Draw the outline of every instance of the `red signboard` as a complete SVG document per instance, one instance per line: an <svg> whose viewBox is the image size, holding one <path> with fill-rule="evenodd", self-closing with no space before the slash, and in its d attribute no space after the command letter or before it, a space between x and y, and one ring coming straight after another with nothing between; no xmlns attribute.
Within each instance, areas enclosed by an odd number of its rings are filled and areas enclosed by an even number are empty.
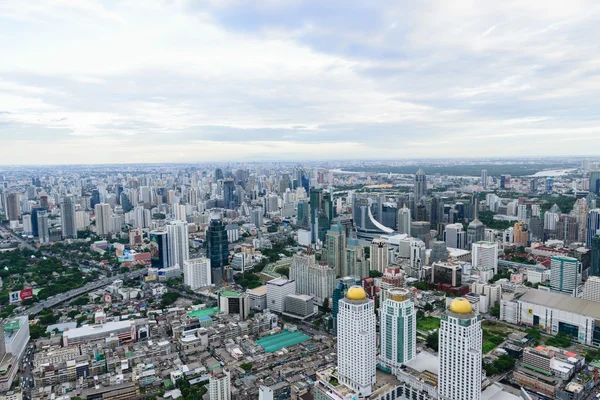
<svg viewBox="0 0 600 400"><path fill-rule="evenodd" d="M29 289L24 289L19 291L11 292L9 296L9 300L11 304L14 303L21 301L26 300L33 298L33 291L30 287Z"/></svg>

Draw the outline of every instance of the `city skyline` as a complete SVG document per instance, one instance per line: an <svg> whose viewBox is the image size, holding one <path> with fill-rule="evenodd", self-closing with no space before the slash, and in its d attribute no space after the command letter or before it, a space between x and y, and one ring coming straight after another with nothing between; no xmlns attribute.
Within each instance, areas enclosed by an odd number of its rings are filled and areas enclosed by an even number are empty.
<svg viewBox="0 0 600 400"><path fill-rule="evenodd" d="M7 56L0 67L0 140L4 148L1 164L43 164L164 163L239 160L396 159L405 157L578 155L584 153L600 130L596 112L600 102L594 95L600 83L595 74L598 45L589 39L600 35L597 19L600 9L592 1L473 4L469 2L333 4L326 8L317 2L255 4L181 1L148 5L133 1L115 2L81 1L75 2L28 3L12 2L0 6L0 47Z"/></svg>

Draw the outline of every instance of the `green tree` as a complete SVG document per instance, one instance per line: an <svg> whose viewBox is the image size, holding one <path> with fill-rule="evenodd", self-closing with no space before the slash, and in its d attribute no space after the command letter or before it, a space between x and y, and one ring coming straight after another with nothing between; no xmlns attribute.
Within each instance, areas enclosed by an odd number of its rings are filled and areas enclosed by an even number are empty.
<svg viewBox="0 0 600 400"><path fill-rule="evenodd" d="M428 336L427 335L426 341L426 345L430 348L437 352L438 351L439 341L439 336L438 331L436 331Z"/></svg>
<svg viewBox="0 0 600 400"><path fill-rule="evenodd" d="M370 270L369 273L369 277L374 278L380 277L384 275L380 272L376 270Z"/></svg>
<svg viewBox="0 0 600 400"><path fill-rule="evenodd" d="M500 317L500 305L498 304L490 308L489 313L490 315L495 317L498 318Z"/></svg>

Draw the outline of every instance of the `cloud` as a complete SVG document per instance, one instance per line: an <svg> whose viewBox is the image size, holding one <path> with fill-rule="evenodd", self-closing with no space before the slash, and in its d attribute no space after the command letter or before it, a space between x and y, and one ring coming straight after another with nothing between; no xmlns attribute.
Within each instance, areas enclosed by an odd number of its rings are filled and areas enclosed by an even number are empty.
<svg viewBox="0 0 600 400"><path fill-rule="evenodd" d="M593 1L509 1L498 3L470 0L419 2L268 1L264 2L179 0L150 2L127 0L117 2L55 0L48 2L7 2L0 5L0 50L5 57L0 65L0 138L6 151L0 163L95 162L244 159L389 158L449 155L515 155L515 149L524 154L577 154L598 130L600 45L599 6ZM22 140L29 141L30 160L23 159ZM562 138L571 137L573 146L566 150Z"/></svg>

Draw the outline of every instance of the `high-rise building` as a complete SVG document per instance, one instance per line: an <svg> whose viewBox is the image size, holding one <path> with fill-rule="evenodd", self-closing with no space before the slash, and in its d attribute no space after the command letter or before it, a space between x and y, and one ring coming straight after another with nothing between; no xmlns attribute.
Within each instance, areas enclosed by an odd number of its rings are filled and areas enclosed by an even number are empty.
<svg viewBox="0 0 600 400"><path fill-rule="evenodd" d="M184 284L188 286L193 290L203 287L211 286L211 266L209 258L202 257L200 258L190 259L183 261L183 266Z"/></svg>
<svg viewBox="0 0 600 400"><path fill-rule="evenodd" d="M498 273L498 243L481 241L472 244L472 266L477 269L492 270L494 275Z"/></svg>
<svg viewBox="0 0 600 400"><path fill-rule="evenodd" d="M209 389L208 387L209 400L231 400L231 386L230 375L229 371L218 368L210 373L209 378ZM218 168L217 171L221 171Z"/></svg>
<svg viewBox="0 0 600 400"><path fill-rule="evenodd" d="M309 203L310 211L310 225L311 237L312 243L316 243L318 239L318 234L317 230L318 224L317 220L319 213L322 208L323 190L319 188L311 188L309 193L309 197L310 205Z"/></svg>
<svg viewBox="0 0 600 400"><path fill-rule="evenodd" d="M381 309L380 320L380 360L383 365L391 369L393 374L405 363L416 357L416 311L413 302L408 298L409 292L404 289L390 289Z"/></svg>
<svg viewBox="0 0 600 400"><path fill-rule="evenodd" d="M344 266L344 272L339 276L355 276L359 278L365 278L369 276L368 264L364 252L364 248L355 236L353 236L348 238L346 250L346 258Z"/></svg>
<svg viewBox="0 0 600 400"><path fill-rule="evenodd" d="M20 202L19 197L20 199L19 193L9 193L7 196L7 208L6 213L9 221L18 221L20 214Z"/></svg>
<svg viewBox="0 0 600 400"><path fill-rule="evenodd" d="M364 289L358 285L349 288L344 298L339 301L338 326L337 332L338 344L338 372L339 382L347 386L362 396L369 396L372 392L372 388L376 381L376 319L374 301L368 298Z"/></svg>
<svg viewBox="0 0 600 400"><path fill-rule="evenodd" d="M61 207L61 215L62 237L65 238L71 238L76 239L77 237L76 214L75 211L75 204L71 196L66 196L62 198L60 209Z"/></svg>
<svg viewBox="0 0 600 400"><path fill-rule="evenodd" d="M600 276L600 235L595 235L591 240L591 261L589 271L589 275L594 276Z"/></svg>
<svg viewBox="0 0 600 400"><path fill-rule="evenodd" d="M96 205L101 203L100 194L99 190L97 189L93 189L92 192L91 196L90 205L91 209L95 209L95 207ZM136 205L137 203L137 199L135 199L136 201Z"/></svg>
<svg viewBox="0 0 600 400"><path fill-rule="evenodd" d="M211 281L215 286L220 287L224 279L226 279L225 272L225 266L229 264L228 256L229 256L227 233L221 219L215 216L211 216L210 224L207 233L207 255L211 262Z"/></svg>
<svg viewBox="0 0 600 400"><path fill-rule="evenodd" d="M439 363L438 386L440 400L480 400L482 389L482 339L481 318L479 314L475 312L467 299L463 298L455 298L451 303L447 311L442 315L439 333Z"/></svg>
<svg viewBox="0 0 600 400"><path fill-rule="evenodd" d="M344 268L346 241L345 233L339 221L338 224L331 226L330 230L327 233L325 238L326 260L328 265L335 268L337 276L342 276L343 274Z"/></svg>
<svg viewBox="0 0 600 400"><path fill-rule="evenodd" d="M434 262L438 262L442 261L444 262L448 261L449 255L445 241L435 240L431 242L432 249L429 258L429 264L433 264Z"/></svg>
<svg viewBox="0 0 600 400"><path fill-rule="evenodd" d="M590 276L584 285L582 298L586 300L594 301L596 302L600 302L600 276Z"/></svg>
<svg viewBox="0 0 600 400"><path fill-rule="evenodd" d="M383 273L388 266L389 263L388 258L388 245L385 239L377 238L372 240L370 248L370 269L376 271Z"/></svg>
<svg viewBox="0 0 600 400"><path fill-rule="evenodd" d="M446 243L447 247L451 248L460 249L464 249L466 245L466 233L463 229L463 225L459 223L454 224L450 224L446 225L443 236L444 240Z"/></svg>
<svg viewBox="0 0 600 400"><path fill-rule="evenodd" d="M600 209L596 208L590 210L588 216L587 224L586 247L589 248L591 247L592 238L598 234L600 230Z"/></svg>
<svg viewBox="0 0 600 400"><path fill-rule="evenodd" d="M310 265L308 270L309 288L309 295L313 297L315 301L321 304L327 299L331 298L336 284L336 269L323 263L319 264L314 264Z"/></svg>
<svg viewBox="0 0 600 400"><path fill-rule="evenodd" d="M556 239L563 241L565 246L577 241L578 237L578 225L576 217L565 214L560 216L556 226Z"/></svg>
<svg viewBox="0 0 600 400"><path fill-rule="evenodd" d="M296 293L296 285L295 281L281 278L277 278L266 282L267 290L267 308L271 311L279 313L283 313L285 310L285 297L288 295L292 295Z"/></svg>
<svg viewBox="0 0 600 400"><path fill-rule="evenodd" d="M488 177L488 174L487 169L482 169L481 172L481 184L484 190L485 189L487 188Z"/></svg>
<svg viewBox="0 0 600 400"><path fill-rule="evenodd" d="M289 271L289 278L295 281L296 293L308 295L310 294L309 279L309 267L315 265L315 255L311 253L307 254L294 254Z"/></svg>
<svg viewBox="0 0 600 400"><path fill-rule="evenodd" d="M236 209L237 203L235 197L235 184L233 180L229 179L223 182L223 192L224 208L229 209Z"/></svg>
<svg viewBox="0 0 600 400"><path fill-rule="evenodd" d="M589 186L589 192L594 194L598 196L600 196L600 170L593 170L595 171L590 171Z"/></svg>
<svg viewBox="0 0 600 400"><path fill-rule="evenodd" d="M575 258L563 256L553 256L551 259L551 263L550 286L552 290L559 291L574 296L578 295L577 291L581 281L580 262Z"/></svg>
<svg viewBox="0 0 600 400"><path fill-rule="evenodd" d="M168 251L168 259L169 267L177 265L181 268L185 260L189 259L188 223L183 221L172 221L167 225Z"/></svg>
<svg viewBox="0 0 600 400"><path fill-rule="evenodd" d="M398 212L398 224L397 229L399 234L406 234L410 235L411 223L411 218L410 209L404 205Z"/></svg>
<svg viewBox="0 0 600 400"><path fill-rule="evenodd" d="M261 207L256 207L251 210L250 222L254 224L257 228L261 228L263 225L263 211Z"/></svg>
<svg viewBox="0 0 600 400"><path fill-rule="evenodd" d="M47 211L42 209L37 211L37 228L39 241L41 244L50 243L49 230L48 215Z"/></svg>
<svg viewBox="0 0 600 400"><path fill-rule="evenodd" d="M149 234L151 253L151 262L153 267L161 269L169 267L168 259L169 249L168 233L164 230L152 230Z"/></svg>
<svg viewBox="0 0 600 400"><path fill-rule="evenodd" d="M478 202L476 199L473 206L473 213L474 219L469 224L467 230L467 248L470 248L472 244L484 240L485 236L485 226L478 218Z"/></svg>
<svg viewBox="0 0 600 400"><path fill-rule="evenodd" d="M26 235L33 235L32 219L30 214L24 214L23 216L22 214L23 229L23 233Z"/></svg>
<svg viewBox="0 0 600 400"><path fill-rule="evenodd" d="M417 202L423 197L427 195L427 185L426 176L423 170L419 169L415 175L414 190L414 194L415 202Z"/></svg>
<svg viewBox="0 0 600 400"><path fill-rule="evenodd" d="M111 229L110 218L111 212L110 205L106 203L100 203L95 205L94 209L96 220L96 233L100 236L104 236L109 233Z"/></svg>
<svg viewBox="0 0 600 400"><path fill-rule="evenodd" d="M525 223L521 221L519 221L514 224L513 237L513 243L520 246L527 246L529 239L529 232Z"/></svg>

